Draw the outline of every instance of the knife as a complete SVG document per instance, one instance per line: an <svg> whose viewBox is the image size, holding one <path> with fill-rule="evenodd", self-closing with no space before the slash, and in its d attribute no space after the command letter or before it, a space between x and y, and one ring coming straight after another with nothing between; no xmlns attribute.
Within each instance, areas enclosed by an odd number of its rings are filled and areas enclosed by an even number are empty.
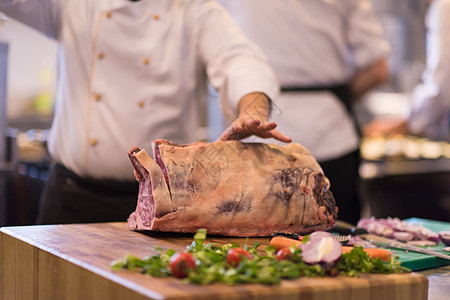
<svg viewBox="0 0 450 300"><path fill-rule="evenodd" d="M356 227L346 222L340 220L336 220L333 230L341 233L348 234L356 235L367 241L380 246L385 246L412 251L426 254L449 260L450 260L450 256L439 252L423 248L394 240L383 237L373 234L368 233L365 229Z"/></svg>

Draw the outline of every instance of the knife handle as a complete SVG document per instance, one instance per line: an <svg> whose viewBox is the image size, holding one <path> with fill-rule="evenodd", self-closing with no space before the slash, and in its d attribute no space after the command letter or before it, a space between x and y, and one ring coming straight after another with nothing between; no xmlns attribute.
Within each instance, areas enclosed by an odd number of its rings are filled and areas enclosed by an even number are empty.
<svg viewBox="0 0 450 300"><path fill-rule="evenodd" d="M336 220L333 229L335 231L342 234L349 235L349 234L353 236L356 235L362 234L366 234L369 232L363 228L359 228L354 225L349 223L345 221L340 220Z"/></svg>
<svg viewBox="0 0 450 300"><path fill-rule="evenodd" d="M279 233L274 233L270 234L269 240L272 240L272 238L277 237L284 237L296 240L300 240L301 235L294 233L289 233L281 232Z"/></svg>

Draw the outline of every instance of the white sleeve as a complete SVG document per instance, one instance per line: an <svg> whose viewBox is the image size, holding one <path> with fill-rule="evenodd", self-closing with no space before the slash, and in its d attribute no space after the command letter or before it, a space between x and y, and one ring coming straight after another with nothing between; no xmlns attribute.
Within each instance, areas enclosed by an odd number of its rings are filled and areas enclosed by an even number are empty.
<svg viewBox="0 0 450 300"><path fill-rule="evenodd" d="M356 65L359 68L365 67L377 60L381 58L387 57L390 52L390 46L385 38L383 30L376 13L373 8L372 3L368 0L351 0L346 3L346 9L347 14L346 18L347 22L346 27L346 35L350 49L355 59Z"/></svg>
<svg viewBox="0 0 450 300"><path fill-rule="evenodd" d="M278 96L279 90L279 83L273 70L269 65L265 56L260 49L246 38L225 9L214 1L207 1L202 3L201 7L197 11L196 26L200 29L198 33L199 49L200 54L203 61L206 66L206 71L210 82L219 92L222 109L226 116L231 119L237 117L237 105L240 99L245 95L252 92L261 92L266 94L269 98L273 100Z"/></svg>
<svg viewBox="0 0 450 300"><path fill-rule="evenodd" d="M61 0L0 0L0 10L8 16L13 18L41 32L51 38L57 38L59 32Z"/></svg>
<svg viewBox="0 0 450 300"><path fill-rule="evenodd" d="M424 82L416 88L413 95L411 111L408 120L408 128L414 134L422 135L434 139L440 139L445 138L449 134L450 100L450 33L447 28L450 28L450 1L440 1L439 7L434 11L438 13L431 21L436 23L438 30L438 42L432 45L438 47L438 59L435 69L432 65L427 70L429 73ZM432 4L438 4L437 2ZM436 51L431 52L436 53Z"/></svg>
<svg viewBox="0 0 450 300"><path fill-rule="evenodd" d="M438 99L436 104L446 111L450 111L450 40L450 1L441 1L442 5L440 6L438 19L439 21L439 58L438 62L437 67L433 76L433 80L439 88Z"/></svg>

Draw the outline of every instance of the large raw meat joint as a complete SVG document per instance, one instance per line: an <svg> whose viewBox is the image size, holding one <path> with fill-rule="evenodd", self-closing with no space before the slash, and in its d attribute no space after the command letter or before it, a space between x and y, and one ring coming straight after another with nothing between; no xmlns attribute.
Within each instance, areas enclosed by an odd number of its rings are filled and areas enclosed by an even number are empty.
<svg viewBox="0 0 450 300"><path fill-rule="evenodd" d="M301 145L293 143L283 146L233 141L179 145L163 140L155 140L153 144L153 160L146 151L136 147L132 148L128 154L134 167L136 177L140 183L139 193L136 211L131 214L128 220L129 228L135 230L150 230L154 231L195 233L199 228L206 228L209 234L229 236L267 236L274 232L289 232L305 234L317 230L325 230L333 226L338 213L328 180L324 175L322 169L312 155Z"/></svg>

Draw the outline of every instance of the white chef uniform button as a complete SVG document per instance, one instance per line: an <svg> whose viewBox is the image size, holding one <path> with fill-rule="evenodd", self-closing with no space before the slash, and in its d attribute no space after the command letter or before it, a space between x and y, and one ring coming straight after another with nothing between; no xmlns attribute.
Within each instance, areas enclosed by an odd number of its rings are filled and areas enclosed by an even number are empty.
<svg viewBox="0 0 450 300"><path fill-rule="evenodd" d="M97 93L93 95L94 100L96 101L100 101L102 99L102 95Z"/></svg>
<svg viewBox="0 0 450 300"><path fill-rule="evenodd" d="M159 20L160 16L157 14L156 14L152 17L156 20Z"/></svg>
<svg viewBox="0 0 450 300"><path fill-rule="evenodd" d="M106 15L107 18L111 18L112 16L112 12L107 12Z"/></svg>
<svg viewBox="0 0 450 300"><path fill-rule="evenodd" d="M97 59L101 59L100 60L104 58L104 56L105 56L103 52L99 52L97 56L99 58Z"/></svg>
<svg viewBox="0 0 450 300"><path fill-rule="evenodd" d="M89 143L91 146L95 146L97 144L97 140L92 138L90 140L89 138Z"/></svg>
<svg viewBox="0 0 450 300"><path fill-rule="evenodd" d="M138 103L138 107L141 108L143 108L145 104L145 102L143 101L139 101Z"/></svg>
<svg viewBox="0 0 450 300"><path fill-rule="evenodd" d="M148 65L150 61L150 59L146 57L146 59L145 57L142 61L143 65Z"/></svg>

